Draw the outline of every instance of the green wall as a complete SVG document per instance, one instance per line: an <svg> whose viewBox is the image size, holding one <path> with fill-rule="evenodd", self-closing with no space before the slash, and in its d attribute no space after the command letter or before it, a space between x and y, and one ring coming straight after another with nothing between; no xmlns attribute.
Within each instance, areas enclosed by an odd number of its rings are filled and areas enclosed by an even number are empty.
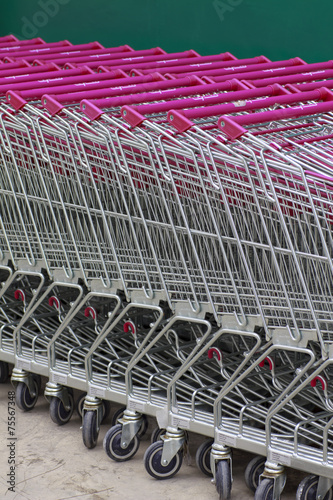
<svg viewBox="0 0 333 500"><path fill-rule="evenodd" d="M27 38L39 36L50 42L66 38L75 43L82 43L97 40L106 46L114 46L127 43L136 49L160 46L169 52L186 50L192 48L203 54L230 51L240 58L264 54L274 60L300 56L308 62L321 61L333 58L332 29L333 0L228 0L79 0L1 0L0 35L13 33L20 38Z"/></svg>

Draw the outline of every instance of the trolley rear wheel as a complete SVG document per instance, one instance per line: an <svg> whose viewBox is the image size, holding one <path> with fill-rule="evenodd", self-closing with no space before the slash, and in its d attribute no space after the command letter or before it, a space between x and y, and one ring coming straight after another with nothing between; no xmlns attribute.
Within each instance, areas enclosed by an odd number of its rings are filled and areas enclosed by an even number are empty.
<svg viewBox="0 0 333 500"><path fill-rule="evenodd" d="M316 500L317 496L317 493L319 477L312 475L304 478L299 485L296 495L296 500ZM323 500L333 500L333 488L331 488L326 494Z"/></svg>
<svg viewBox="0 0 333 500"><path fill-rule="evenodd" d="M246 484L251 491L255 492L259 485L259 479L265 468L266 458L261 456L257 456L252 459L247 466L245 472L245 480Z"/></svg>
<svg viewBox="0 0 333 500"><path fill-rule="evenodd" d="M196 463L198 468L207 476L212 477L213 475L211 469L210 462L210 458L211 448L213 443L213 439L210 439L205 441L201 444L197 450L196 455Z"/></svg>

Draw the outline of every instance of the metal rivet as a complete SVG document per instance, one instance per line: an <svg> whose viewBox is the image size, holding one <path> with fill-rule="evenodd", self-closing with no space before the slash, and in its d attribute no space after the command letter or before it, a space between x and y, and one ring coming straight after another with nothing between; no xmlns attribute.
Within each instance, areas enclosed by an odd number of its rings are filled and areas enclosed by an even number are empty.
<svg viewBox="0 0 333 500"><path fill-rule="evenodd" d="M123 112L124 117L125 116L127 115L127 111L125 109Z"/></svg>
<svg viewBox="0 0 333 500"><path fill-rule="evenodd" d="M84 103L82 106L83 111L84 110L86 109L86 105Z"/></svg>
<svg viewBox="0 0 333 500"><path fill-rule="evenodd" d="M172 115L170 115L170 120L173 121L174 120L174 116Z"/></svg>
<svg viewBox="0 0 333 500"><path fill-rule="evenodd" d="M11 100L11 95L8 95L8 100Z"/></svg>
<svg viewBox="0 0 333 500"><path fill-rule="evenodd" d="M225 126L225 122L223 121L221 121L220 124L223 128Z"/></svg>

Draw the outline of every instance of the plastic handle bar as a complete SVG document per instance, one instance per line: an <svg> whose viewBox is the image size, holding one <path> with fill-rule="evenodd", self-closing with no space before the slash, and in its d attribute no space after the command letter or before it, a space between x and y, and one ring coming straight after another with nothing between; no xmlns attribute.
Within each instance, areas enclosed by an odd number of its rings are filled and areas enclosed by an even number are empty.
<svg viewBox="0 0 333 500"><path fill-rule="evenodd" d="M212 106L215 104L219 104L228 102L254 98L270 95L285 94L289 94L289 92L283 89L283 87L276 85L263 88L251 90L249 89L232 92L227 92L220 94L189 98L186 99L170 100L166 102L150 104L144 104L135 106L135 110L141 113L157 113L169 111L171 109L183 109L182 113L187 117L187 112L184 108L197 108L194 113L199 112L200 117L200 110L205 109L203 116L212 116L217 113L213 111L219 110L218 106ZM207 93L206 86L201 86L201 93ZM232 105L237 111L237 109L241 104L241 103ZM161 100L168 97L161 93ZM210 107L203 108L203 107L208 105ZM210 114L210 109L214 112ZM195 91L191 94L196 95Z"/></svg>
<svg viewBox="0 0 333 500"><path fill-rule="evenodd" d="M5 71L9 73L7 74L11 74L11 71L23 68L31 67L27 61L23 60L19 60L19 61L13 63L3 64L0 65L0 76L2 73L2 71Z"/></svg>
<svg viewBox="0 0 333 500"><path fill-rule="evenodd" d="M17 69L11 70L2 70L2 67L0 65L0 78L2 84L7 82L7 90L11 82L18 81L27 81L29 78L34 79L36 73L44 73L52 71L58 71L61 69L53 63L48 64L41 67L22 67ZM3 66L7 66L6 64Z"/></svg>
<svg viewBox="0 0 333 500"><path fill-rule="evenodd" d="M328 61L323 63L317 63L297 66L285 65L278 68L264 69L263 67L255 69L253 66L252 69L235 73L234 77L239 79L245 78L246 80L267 78L268 77L289 75L302 73L306 72L315 71L322 69L333 69L333 61ZM214 80L216 82L221 82L225 80L227 76L216 73Z"/></svg>
<svg viewBox="0 0 333 500"><path fill-rule="evenodd" d="M57 54L40 53L41 55L38 54L38 60L47 60L51 59L58 62L63 64L68 61L78 62L77 63L91 60L91 58L99 58L103 56L107 57L111 59L116 58L126 57L125 53L126 54L130 54L131 57L135 57L136 52L137 53L137 57L152 54L162 54L154 48L140 51L130 51L122 50L122 47L118 47L120 48L116 52L106 48L85 49L74 51L63 50ZM25 58L30 62L37 58L32 53L32 55Z"/></svg>
<svg viewBox="0 0 333 500"><path fill-rule="evenodd" d="M221 117L218 122L218 127L231 139L236 139L248 131L242 126L281 120L298 118L304 116L313 115L333 111L333 101L329 101L321 103L302 105L301 106L282 109L272 111L268 111L245 115L232 117L224 116Z"/></svg>
<svg viewBox="0 0 333 500"><path fill-rule="evenodd" d="M30 50L36 51L38 53L45 50L45 49L64 50L64 47L66 47L63 42L56 42L56 45L53 43L36 44L24 46L20 46L14 47L15 46L4 48L5 47L0 48L0 58L8 57L22 57L25 55L29 55Z"/></svg>
<svg viewBox="0 0 333 500"><path fill-rule="evenodd" d="M168 121L176 127L180 131L184 131L194 125L190 119L207 117L237 112L250 111L263 108L268 108L275 105L289 105L301 102L320 100L333 100L333 93L326 89L318 89L313 91L303 93L278 95L274 97L269 97L262 99L243 101L237 101L232 103L193 109L187 109L177 113L176 111L170 110L168 114ZM236 92L227 97L237 100L235 94L241 94ZM273 85L271 87L270 95L274 95ZM269 96L269 88L262 88L267 90Z"/></svg>
<svg viewBox="0 0 333 500"><path fill-rule="evenodd" d="M324 81L313 82L305 84L300 84L295 86L296 91L307 91L322 87L324 84L326 88L333 89L333 80L322 80Z"/></svg>
<svg viewBox="0 0 333 500"><path fill-rule="evenodd" d="M230 67L233 68L240 67L244 65L265 64L272 64L267 62L266 58L262 58L262 56L254 57L255 58L240 59L233 61L227 60L217 61L211 60L210 62L206 62L200 63L199 61L191 62L183 61L187 63L183 65L173 63L163 68L163 73L174 73L172 74L181 73L196 73L201 70L205 72L212 69L221 68L226 68ZM142 69L142 73L147 73L149 70Z"/></svg>
<svg viewBox="0 0 333 500"><path fill-rule="evenodd" d="M19 51L18 56L22 57L27 56L31 56L35 58L37 53L39 58L42 54L49 55L55 54L64 53L69 53L77 51L81 51L96 50L104 48L99 42L91 42L91 43L75 45L50 47L46 44L37 46L37 48L27 49L23 48L23 49ZM3 50L0 47L0 57ZM14 56L12 52L7 55Z"/></svg>
<svg viewBox="0 0 333 500"><path fill-rule="evenodd" d="M3 36L5 37L0 37L0 43L5 43L18 42L19 40L15 36L11 34L12 35ZM31 41L29 40L28 40L26 41Z"/></svg>
<svg viewBox="0 0 333 500"><path fill-rule="evenodd" d="M273 77L251 80L246 79L246 83L256 88L272 84L273 83L278 83L282 85L289 83L295 83L302 82L311 81L319 79L332 78L333 76L333 70L327 70L323 69L325 70L320 70L311 72L307 72L298 74L289 74L285 76L273 76Z"/></svg>

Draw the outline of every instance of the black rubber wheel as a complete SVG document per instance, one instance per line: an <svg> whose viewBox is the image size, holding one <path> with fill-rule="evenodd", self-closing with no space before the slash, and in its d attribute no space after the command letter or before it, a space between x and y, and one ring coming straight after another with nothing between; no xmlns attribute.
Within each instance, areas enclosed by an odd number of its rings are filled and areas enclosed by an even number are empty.
<svg viewBox="0 0 333 500"><path fill-rule="evenodd" d="M32 382L35 390L35 395L33 396L31 395L27 385L24 382L20 382L17 384L15 393L16 403L19 408L24 411L28 411L32 410L37 402L38 398L38 384L34 378Z"/></svg>
<svg viewBox="0 0 333 500"><path fill-rule="evenodd" d="M259 479L265 468L266 457L258 456L252 459L247 466L245 472L245 480L246 484L251 491L255 492L258 487L259 483Z"/></svg>
<svg viewBox="0 0 333 500"><path fill-rule="evenodd" d="M76 401L75 408L76 411L80 418L82 419L83 413L83 408L86 395L86 393L80 393Z"/></svg>
<svg viewBox="0 0 333 500"><path fill-rule="evenodd" d="M213 476L211 469L210 462L210 458L211 448L213 444L214 440L210 439L205 441L198 447L196 454L196 458L195 456L197 466L206 476L211 477Z"/></svg>
<svg viewBox="0 0 333 500"><path fill-rule="evenodd" d="M231 487L232 485L230 464L228 460L221 460L216 463L216 488L219 495L219 500L229 500L231 495Z"/></svg>
<svg viewBox="0 0 333 500"><path fill-rule="evenodd" d="M161 440L161 436L165 434L166 433L166 429L157 427L152 431L151 438L151 443L154 443Z"/></svg>
<svg viewBox="0 0 333 500"><path fill-rule="evenodd" d="M311 475L304 478L299 485L296 495L296 500L316 500L319 477ZM333 496L333 488L331 488L326 494L323 500L332 500Z"/></svg>
<svg viewBox="0 0 333 500"><path fill-rule="evenodd" d="M122 428L121 424L117 424L109 429L106 434L104 438L103 445L105 451L109 458L117 462L121 462L129 460L137 453L140 443L140 441L137 435L134 437L127 448L121 448L121 442Z"/></svg>
<svg viewBox="0 0 333 500"><path fill-rule="evenodd" d="M182 464L183 456L183 452L181 448L168 464L169 465L163 466L161 462L163 448L163 441L158 441L151 444L147 449L144 456L144 464L147 471L152 477L156 479L161 480L167 479L173 477L179 470Z"/></svg>
<svg viewBox="0 0 333 500"><path fill-rule="evenodd" d="M97 444L99 432L97 425L97 411L93 410L85 412L83 417L82 430L82 436L84 445L89 449L93 449Z"/></svg>
<svg viewBox="0 0 333 500"><path fill-rule="evenodd" d="M110 401L104 400L102 402L103 406L103 410L102 421L103 422L106 420L109 415L111 410L111 406L112 406Z"/></svg>
<svg viewBox="0 0 333 500"><path fill-rule="evenodd" d="M260 483L255 493L254 500L273 500L274 479L264 478Z"/></svg>
<svg viewBox="0 0 333 500"><path fill-rule="evenodd" d="M138 434L139 439L141 439L145 435L148 428L148 420L146 415L142 415L142 421ZM114 413L114 414L112 418L112 426L114 426L118 424L118 420L123 417L125 409L127 409L124 407L119 409Z"/></svg>
<svg viewBox="0 0 333 500"><path fill-rule="evenodd" d="M0 361L0 383L4 383L8 380L9 374L9 368L8 363L4 362L5 361Z"/></svg>
<svg viewBox="0 0 333 500"><path fill-rule="evenodd" d="M74 410L74 403L73 394L70 392L68 392L68 396L70 405L70 407L67 411L61 399L57 397L52 397L50 404L50 416L52 421L58 425L63 425L69 422Z"/></svg>

